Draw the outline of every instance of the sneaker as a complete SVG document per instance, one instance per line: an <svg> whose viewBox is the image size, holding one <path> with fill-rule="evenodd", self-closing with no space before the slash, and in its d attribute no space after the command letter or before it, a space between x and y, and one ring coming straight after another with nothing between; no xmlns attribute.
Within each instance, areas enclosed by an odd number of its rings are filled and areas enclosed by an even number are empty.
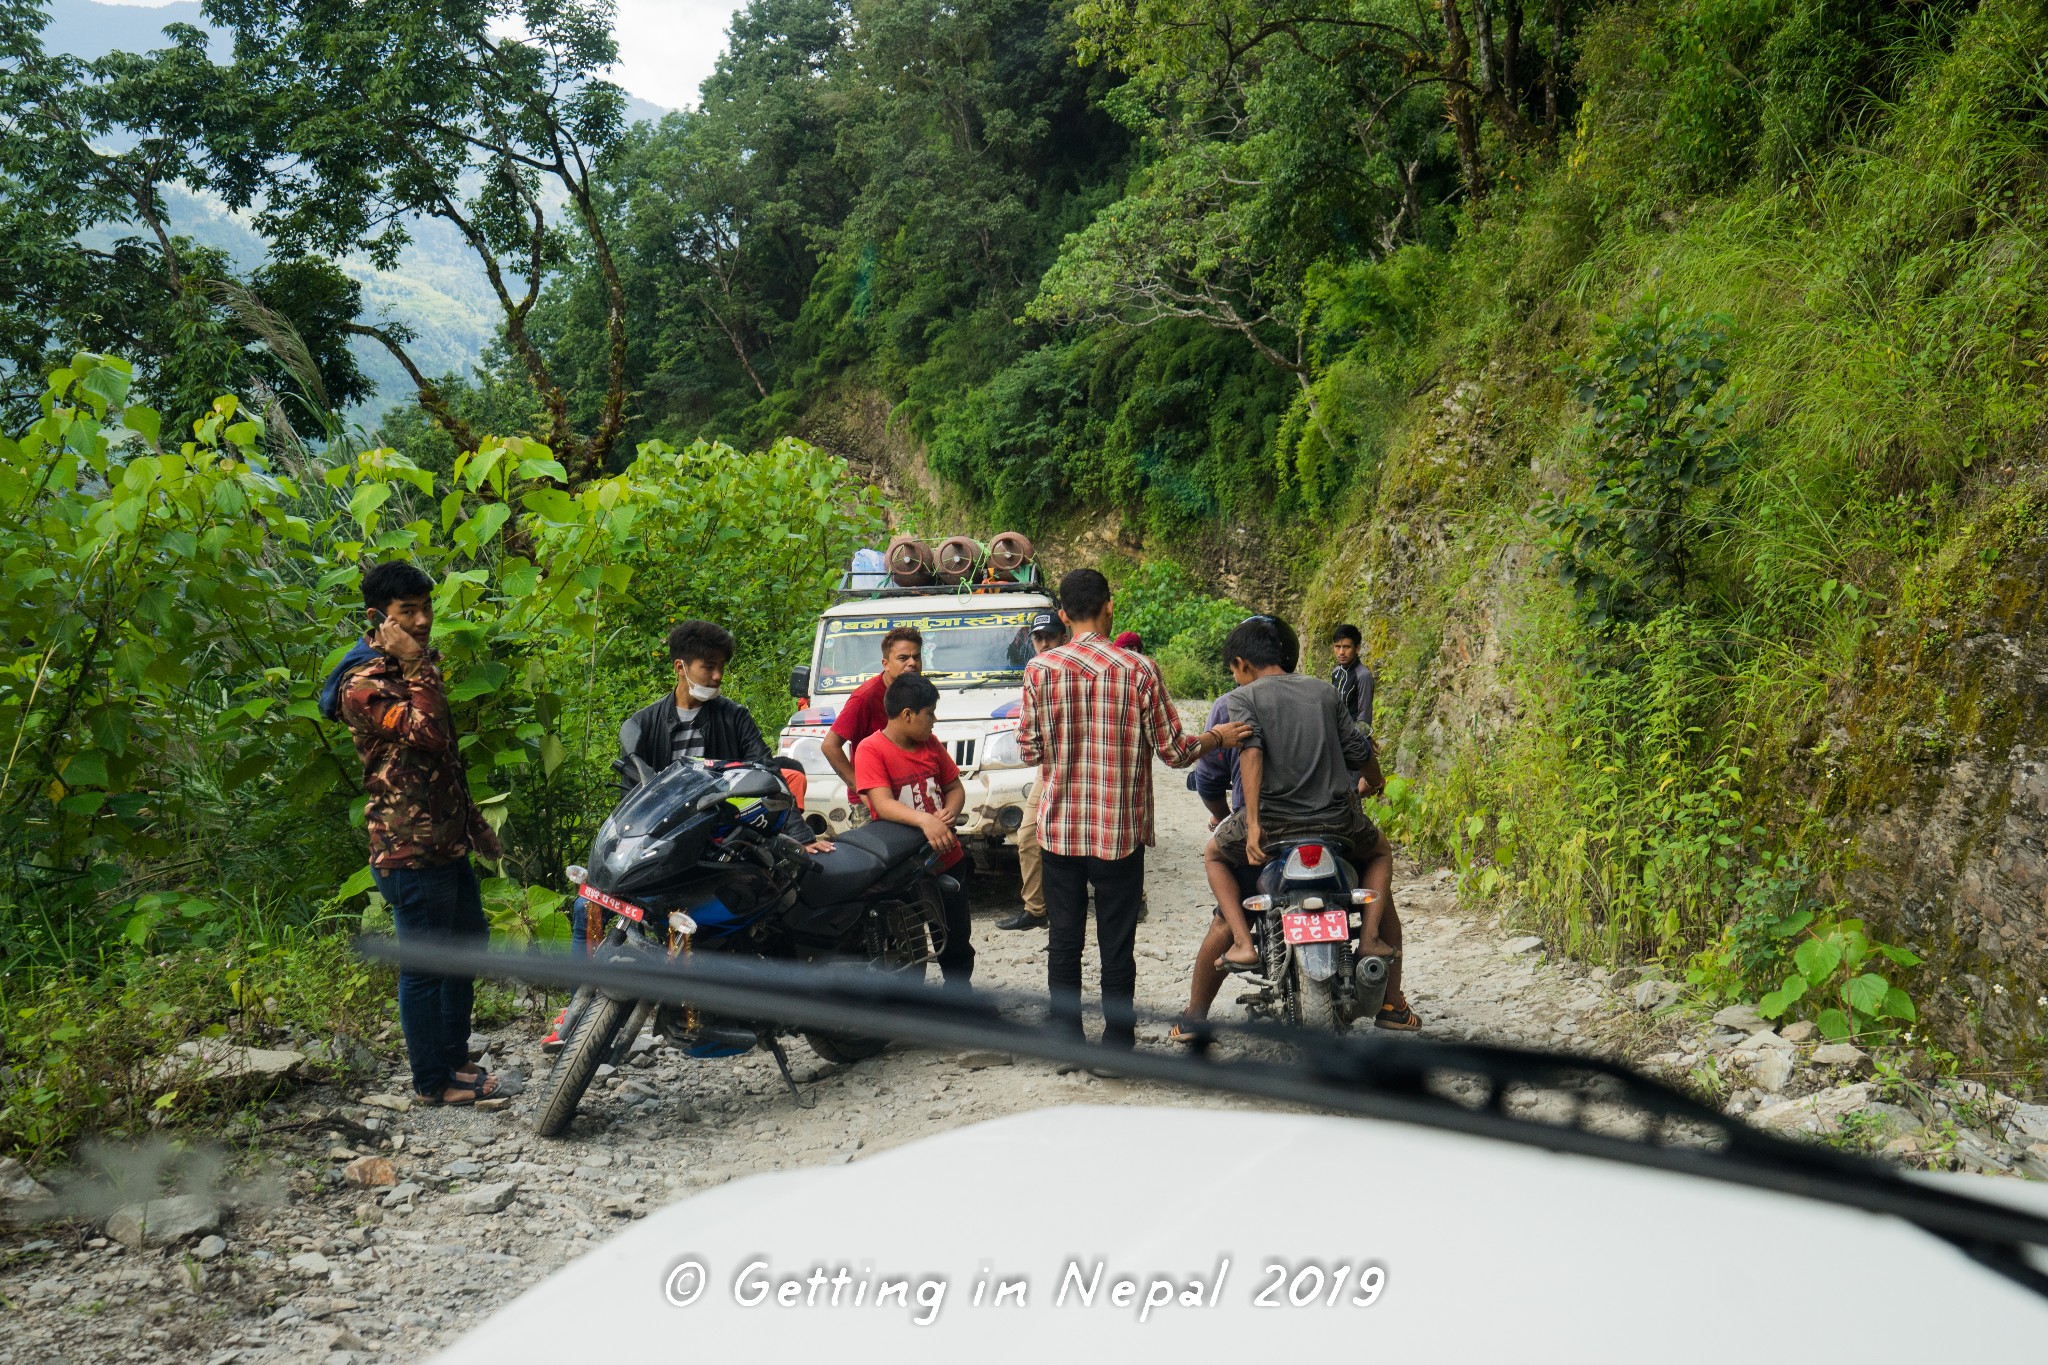
<svg viewBox="0 0 2048 1365"><path fill-rule="evenodd" d="M1047 925L1047 915L1034 915L1026 909L997 922L996 928L1005 930L1044 929Z"/></svg>
<svg viewBox="0 0 2048 1365"><path fill-rule="evenodd" d="M1416 1031L1422 1027L1422 1021L1408 1006L1407 1001L1403 998L1383 1004L1376 1017L1375 1024L1377 1028L1398 1031Z"/></svg>
<svg viewBox="0 0 2048 1365"><path fill-rule="evenodd" d="M544 1055L558 1053L565 1045L565 1040L560 1037L560 1030L568 1014L566 1005L551 1022L550 1029L540 1042L540 1048Z"/></svg>

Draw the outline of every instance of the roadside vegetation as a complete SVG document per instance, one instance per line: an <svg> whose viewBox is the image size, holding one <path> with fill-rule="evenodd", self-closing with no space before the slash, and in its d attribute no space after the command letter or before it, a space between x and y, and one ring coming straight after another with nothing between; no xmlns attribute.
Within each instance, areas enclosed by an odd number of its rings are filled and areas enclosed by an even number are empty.
<svg viewBox="0 0 2048 1365"><path fill-rule="evenodd" d="M1437 5L1151 0L753 0L696 109L628 127L601 5L358 5L345 32L298 0L215 0L208 17L246 41L224 66L193 33L89 63L43 55L34 0L0 1L0 354L6 637L0 653L0 953L7 1022L0 1143L37 1152L161 1102L116 1079L130 1059L188 1032L374 1036L389 997L334 947L365 909L353 754L312 696L352 632L348 590L364 559L412 553L436 572L474 785L511 841L490 905L504 934L553 933L561 869L600 807L612 725L661 683L658 637L671 617L715 616L741 639L732 691L772 727L786 702L779 681L834 573L889 512L838 457L873 407L947 499L1051 542L1085 528L1118 547L1122 613L1184 695L1220 687L1215 642L1249 604L1289 610L1312 653L1331 624L1357 619L1381 676L1378 731L1401 776L1380 812L1402 840L1565 951L1640 963L1842 1035L1989 1066L1975 1040L1990 991L2038 1044L2045 996L2009 965L1962 989L1964 944L1857 912L1842 811L1880 796L1906 758L2012 736L2017 714L1952 697L1916 673L1863 692L1874 652L1982 605L1993 570L2038 552L2048 425L2048 15L2028 0L1449 0ZM403 321L371 316L335 259L387 256L422 216L454 230L493 277L500 336L471 373L421 373ZM167 216L172 183L241 209L271 258L243 274ZM361 346L410 367L415 400L353 434L333 414L362 392ZM294 122L339 90L358 104L349 127ZM393 32L431 58L385 79L380 43ZM1852 696L1883 745L1853 745L1832 708Z"/></svg>

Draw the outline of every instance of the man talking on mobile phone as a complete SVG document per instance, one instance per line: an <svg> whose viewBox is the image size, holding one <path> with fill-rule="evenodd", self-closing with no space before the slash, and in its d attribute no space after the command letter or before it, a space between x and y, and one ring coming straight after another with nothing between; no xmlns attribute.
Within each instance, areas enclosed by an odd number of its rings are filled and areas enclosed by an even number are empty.
<svg viewBox="0 0 2048 1365"><path fill-rule="evenodd" d="M481 944L489 937L471 854L494 860L501 856L500 843L470 795L435 650L431 647L433 579L408 561L380 563L365 574L362 585L367 629L362 641L343 658L323 689L322 710L346 723L363 764L370 863L377 889L390 906L398 939ZM398 981L399 1012L417 1098L424 1104L470 1105L495 1093L499 1081L468 1061L474 980L401 970Z"/></svg>

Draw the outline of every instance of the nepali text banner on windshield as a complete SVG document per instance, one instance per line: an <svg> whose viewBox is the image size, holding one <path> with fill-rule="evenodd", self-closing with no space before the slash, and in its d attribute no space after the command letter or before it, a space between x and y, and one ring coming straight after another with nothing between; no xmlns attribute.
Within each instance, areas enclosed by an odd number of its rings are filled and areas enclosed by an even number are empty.
<svg viewBox="0 0 2048 1365"><path fill-rule="evenodd" d="M827 618L814 688L821 693L849 691L881 670L881 639L891 630L905 626L915 627L924 637L922 669L942 687L1017 685L1031 653L1029 630L1036 609L1004 611L946 612L853 618Z"/></svg>

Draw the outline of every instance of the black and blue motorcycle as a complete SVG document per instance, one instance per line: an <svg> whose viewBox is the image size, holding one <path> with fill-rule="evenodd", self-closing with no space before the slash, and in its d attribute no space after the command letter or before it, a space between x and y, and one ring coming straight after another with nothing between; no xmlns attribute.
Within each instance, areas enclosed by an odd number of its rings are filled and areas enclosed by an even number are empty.
<svg viewBox="0 0 2048 1365"><path fill-rule="evenodd" d="M809 854L792 832L805 829L788 788L774 770L756 765L682 760L658 772L635 758L619 763L628 791L594 839L588 866L567 869L587 907L595 960L656 964L707 951L792 961L849 961L918 981L945 946L944 898L948 890L922 831L881 821L847 832L827 851ZM535 1118L536 1131L546 1138L567 1133L584 1093L603 1067L620 1065L644 1029L693 1058L716 1058L767 1048L795 1091L782 1039L787 1030L772 1020L722 1018L687 1006L618 998L586 988L578 992L558 1029L564 1042ZM813 1031L802 1036L827 1061L852 1062L880 1053L887 1039Z"/></svg>

